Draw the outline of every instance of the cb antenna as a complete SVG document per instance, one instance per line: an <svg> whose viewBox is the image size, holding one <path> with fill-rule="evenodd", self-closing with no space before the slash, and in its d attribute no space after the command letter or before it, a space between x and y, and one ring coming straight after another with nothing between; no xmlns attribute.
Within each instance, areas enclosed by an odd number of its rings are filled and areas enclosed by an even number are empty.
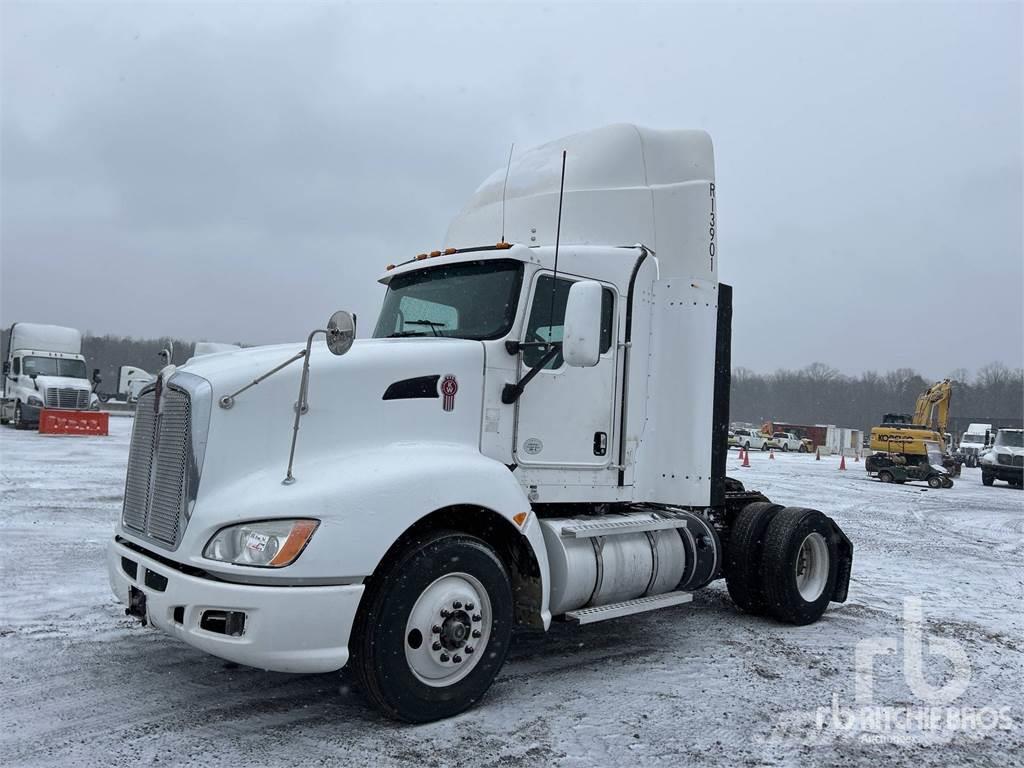
<svg viewBox="0 0 1024 768"><path fill-rule="evenodd" d="M549 317L550 328L554 325L555 316L554 315L555 299L557 287L558 257L559 255L560 231L560 227L562 215L562 208L564 193L564 186L566 159L566 151L563 148L560 186L556 232L551 298Z"/></svg>
<svg viewBox="0 0 1024 768"><path fill-rule="evenodd" d="M502 193L501 208L501 242L505 243L505 205L507 184L510 171L511 161L514 149L514 141L511 145L508 158Z"/></svg>

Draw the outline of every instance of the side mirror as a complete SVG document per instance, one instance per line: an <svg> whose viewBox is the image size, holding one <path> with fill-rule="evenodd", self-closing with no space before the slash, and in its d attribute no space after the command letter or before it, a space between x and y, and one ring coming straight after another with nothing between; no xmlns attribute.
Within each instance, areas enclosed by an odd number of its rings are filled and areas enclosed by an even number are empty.
<svg viewBox="0 0 1024 768"><path fill-rule="evenodd" d="M30 379L34 380L33 381L37 378L38 374L34 372L28 374Z"/></svg>
<svg viewBox="0 0 1024 768"><path fill-rule="evenodd" d="M573 284L570 289L565 312L562 349L563 358L569 366L580 367L591 367L598 364L600 357L601 317L602 303L602 286L594 281L580 281Z"/></svg>
<svg viewBox="0 0 1024 768"><path fill-rule="evenodd" d="M92 382L97 385L100 384L102 380L100 370L99 368L94 368L92 375Z"/></svg>
<svg viewBox="0 0 1024 768"><path fill-rule="evenodd" d="M327 346L332 354L340 356L348 352L354 342L356 334L356 316L346 311L336 311L330 318L327 325Z"/></svg>
<svg viewBox="0 0 1024 768"><path fill-rule="evenodd" d="M2 364L2 376L8 376L11 370L11 366L9 361L4 361Z"/></svg>

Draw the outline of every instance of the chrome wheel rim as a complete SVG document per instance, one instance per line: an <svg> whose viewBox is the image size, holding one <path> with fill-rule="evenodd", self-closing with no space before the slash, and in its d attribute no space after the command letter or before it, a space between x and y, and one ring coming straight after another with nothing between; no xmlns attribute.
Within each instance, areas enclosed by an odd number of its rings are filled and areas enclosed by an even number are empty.
<svg viewBox="0 0 1024 768"><path fill-rule="evenodd" d="M798 590L802 598L808 602L814 602L821 597L827 583L830 563L827 543L821 533L811 533L805 538L800 547L795 567L796 582Z"/></svg>
<svg viewBox="0 0 1024 768"><path fill-rule="evenodd" d="M405 657L410 670L421 683L435 687L444 687L452 685L463 679L472 671L486 651L489 639L492 614L491 603L486 590L478 579L466 573L452 573L438 578L423 591L413 606L408 619L404 639Z"/></svg>

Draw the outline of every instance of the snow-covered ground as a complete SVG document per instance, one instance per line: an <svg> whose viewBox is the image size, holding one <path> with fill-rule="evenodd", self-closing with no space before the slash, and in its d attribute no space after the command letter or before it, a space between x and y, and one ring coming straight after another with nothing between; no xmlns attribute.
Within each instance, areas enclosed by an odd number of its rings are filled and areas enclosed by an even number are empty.
<svg viewBox="0 0 1024 768"><path fill-rule="evenodd" d="M820 508L840 523L856 545L851 597L813 626L796 628L738 614L720 583L705 590L688 606L577 628L557 623L549 633L520 637L492 691L476 709L448 721L410 728L383 720L366 707L347 675L289 676L229 665L128 619L109 593L102 554L119 511L131 418L112 418L109 438L59 438L0 428L0 765L364 765L660 765L913 764L1019 764L1024 751L1024 494L1002 485L984 488L978 470L966 469L953 490L930 490L921 485L885 486L869 479L858 462L839 472L838 457L752 455L752 468L741 469L735 451L730 454L730 473L779 502ZM873 724L869 717L891 716L897 708L912 718L961 716L961 729L941 725L894 744L904 731ZM897 652L876 657L859 701L855 696L855 647L873 636ZM923 662L924 679L914 678L917 623L903 623L904 599L919 597L927 650Z"/></svg>

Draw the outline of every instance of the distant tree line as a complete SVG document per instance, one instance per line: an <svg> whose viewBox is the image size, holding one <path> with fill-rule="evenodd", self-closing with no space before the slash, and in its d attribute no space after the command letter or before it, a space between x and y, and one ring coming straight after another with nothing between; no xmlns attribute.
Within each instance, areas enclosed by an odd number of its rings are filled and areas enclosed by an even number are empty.
<svg viewBox="0 0 1024 768"><path fill-rule="evenodd" d="M801 424L829 424L866 430L879 423L884 413L913 413L918 396L934 383L912 370L903 368L885 373L867 372L857 376L848 376L821 363L815 363L799 370L781 370L764 375L741 367L733 370L731 394L731 420L759 424L770 420ZM1010 369L998 361L982 367L972 379L965 369L953 370L948 376L953 382L950 417L990 418L1018 422L1024 420L1024 369Z"/></svg>

